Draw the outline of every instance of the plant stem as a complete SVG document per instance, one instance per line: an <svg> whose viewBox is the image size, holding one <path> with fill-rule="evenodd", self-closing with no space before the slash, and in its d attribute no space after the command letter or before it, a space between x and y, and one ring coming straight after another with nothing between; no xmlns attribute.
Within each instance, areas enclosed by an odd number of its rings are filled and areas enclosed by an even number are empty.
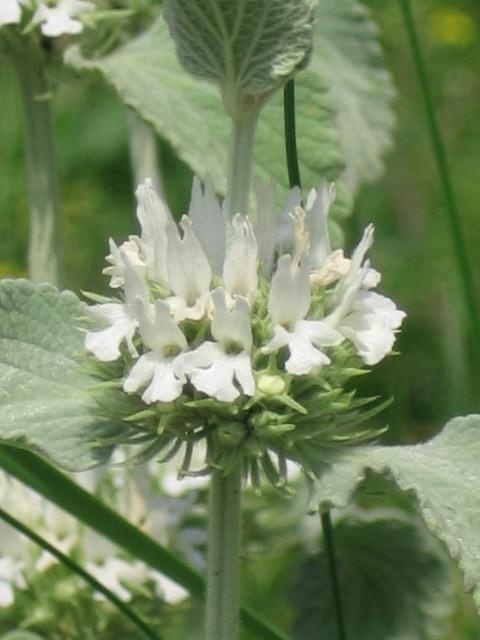
<svg viewBox="0 0 480 640"><path fill-rule="evenodd" d="M33 282L50 282L59 285L60 273L60 212L57 168L54 143L49 84L46 74L44 58L41 51L28 44L19 55L15 55L14 64L21 92L23 111L26 157L26 166L29 197L30 221L28 263L29 276Z"/></svg>
<svg viewBox="0 0 480 640"><path fill-rule="evenodd" d="M332 586L332 592L337 622L338 640L347 640L347 636L341 599L340 585L339 584L334 539L330 511L327 511L321 514L321 519L324 543L330 574Z"/></svg>
<svg viewBox="0 0 480 640"><path fill-rule="evenodd" d="M410 0L400 0L400 5L413 56L417 74L423 96L430 136L441 184L444 193L448 221L456 260L460 276L465 304L468 313L474 346L477 356L480 356L480 313L476 297L473 274L461 221L461 217L454 192L444 143L437 120L428 76L417 33Z"/></svg>
<svg viewBox="0 0 480 640"><path fill-rule="evenodd" d="M208 523L208 557L207 580L206 630L206 640L236 640L238 636L239 622L240 572L241 504L241 465L239 462L228 476L224 476L221 471L213 471L210 489Z"/></svg>
<svg viewBox="0 0 480 640"><path fill-rule="evenodd" d="M296 186L301 187L301 179L298 154L296 131L295 88L295 82L293 78L287 82L284 91L284 114L286 155L290 186L292 188ZM321 515L321 520L326 554L329 567L332 586L333 597L337 622L338 640L347 640L341 597L340 588L338 579L336 558L335 554L333 530L331 520L330 512L328 511Z"/></svg>
<svg viewBox="0 0 480 640"><path fill-rule="evenodd" d="M78 575L94 589L103 595L148 638L151 640L161 640L160 636L140 617L125 603L110 590L68 556L51 544L41 536L8 513L0 508L0 519L7 523L39 546L47 551L58 560L73 572Z"/></svg>
<svg viewBox="0 0 480 640"><path fill-rule="evenodd" d="M292 79L286 83L284 90L284 116L285 138L285 144L287 167L289 179L290 188L297 186L301 188L301 181L298 154L296 128L295 99L295 81Z"/></svg>
<svg viewBox="0 0 480 640"><path fill-rule="evenodd" d="M227 188L228 213L231 217L237 213L248 214L249 199L253 162L255 136L260 107L256 107L241 119L233 121L230 146L229 169Z"/></svg>
<svg viewBox="0 0 480 640"><path fill-rule="evenodd" d="M151 124L144 120L134 109L127 108L127 121L129 137L129 144L131 163L135 187L149 178L152 180L153 186L160 195L163 191L158 166L156 134Z"/></svg>

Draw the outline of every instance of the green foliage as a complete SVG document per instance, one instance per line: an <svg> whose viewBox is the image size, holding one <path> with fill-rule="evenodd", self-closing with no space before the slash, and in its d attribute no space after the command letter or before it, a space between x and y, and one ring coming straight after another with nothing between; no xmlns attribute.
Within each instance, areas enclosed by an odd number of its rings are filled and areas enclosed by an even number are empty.
<svg viewBox="0 0 480 640"><path fill-rule="evenodd" d="M88 390L94 380L82 372L80 355L83 349L83 322L84 306L72 292L60 293L50 285L35 286L26 280L13 281L5 280L0 283L0 438L5 443L38 451L68 470L86 469L105 461L109 457L110 449L101 445L101 440L112 435L116 429L112 422L108 423L98 415L97 406Z"/></svg>
<svg viewBox="0 0 480 640"><path fill-rule="evenodd" d="M201 176L210 175L218 192L224 193L226 185L225 170L230 133L228 120L225 116L215 87L199 81L183 72L176 58L173 44L163 20L159 20L145 34L111 54L102 58L89 60L81 56L79 49L70 49L66 60L80 70L99 70L115 88L124 102L136 110L155 127L157 133L169 142L182 160ZM305 70L298 87L299 147L306 161L302 167L306 178L313 186L325 172L333 180L343 164L338 149L337 133L331 125L332 113L325 86L311 70ZM282 95L277 95L267 106L260 121L256 144L256 174L267 180L273 175L286 190L288 186L284 157Z"/></svg>
<svg viewBox="0 0 480 640"><path fill-rule="evenodd" d="M449 552L459 565L464 575L466 589L473 594L476 603L480 608L480 494L478 490L480 475L478 460L480 453L480 416L473 415L463 418L456 418L450 421L441 433L427 443L411 446L381 447L363 447L351 452L325 471L318 484L315 499L322 509L332 506L345 508L368 468L378 473L388 472L402 490L410 492L414 497L427 526L446 546Z"/></svg>
<svg viewBox="0 0 480 640"><path fill-rule="evenodd" d="M390 144L394 118L392 107L393 86L389 74L385 70L378 41L372 38L375 27L368 14L355 0L345 0L339 5L321 0L317 7L317 17L314 30L315 46L310 66L297 77L297 127L302 176L305 183L313 187L323 175L334 181L341 176L333 217L345 215L351 208L353 195L363 181L377 178L383 169L383 155ZM81 70L99 70L115 88L124 102L132 107L154 126L157 132L170 143L181 158L200 176L210 173L218 192L225 192L225 168L229 138L229 126L215 88L184 73L176 58L174 45L162 20L158 20L145 34L103 58L86 59L77 48L68 51L67 62ZM268 102L260 119L255 151L255 173L266 180L273 176L286 192L288 185L284 156L282 97L278 93Z"/></svg>
<svg viewBox="0 0 480 640"><path fill-rule="evenodd" d="M165 4L165 16L176 45L178 56L185 69L192 74L211 81L220 86L227 111L235 118L241 117L242 112L280 86L297 70L306 64L312 45L313 0L240 0L234 3L229 0L200 0L194 3L187 0L167 0Z"/></svg>
<svg viewBox="0 0 480 640"><path fill-rule="evenodd" d="M449 565L443 551L418 521L392 509L369 513L360 511L341 520L335 527L335 539L338 562L339 582L347 632L347 636L359 640L431 640L439 637L451 612L453 583ZM336 637L337 625L327 558L324 549L318 554L307 558L299 570L291 595L296 613L293 636L297 640L329 640Z"/></svg>
<svg viewBox="0 0 480 640"><path fill-rule="evenodd" d="M335 123L340 139L341 152L345 162L345 169L341 176L351 194L355 194L362 182L377 180L384 171L384 155L391 147L395 116L392 106L395 91L391 77L386 69L382 50L379 43L377 27L365 6L356 0L318 0L316 11L315 51L311 61L311 68L327 87L335 112Z"/></svg>

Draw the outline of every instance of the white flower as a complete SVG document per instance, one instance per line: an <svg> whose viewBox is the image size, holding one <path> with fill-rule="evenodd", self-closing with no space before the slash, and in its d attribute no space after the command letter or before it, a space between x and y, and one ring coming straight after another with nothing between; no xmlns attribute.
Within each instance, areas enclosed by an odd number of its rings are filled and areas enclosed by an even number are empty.
<svg viewBox="0 0 480 640"><path fill-rule="evenodd" d="M213 273L221 276L225 258L226 242L226 211L221 207L215 194L213 183L210 178L206 179L203 189L199 179L195 176L193 180L189 214L193 229L208 258Z"/></svg>
<svg viewBox="0 0 480 640"><path fill-rule="evenodd" d="M139 358L130 371L124 383L124 391L132 393L148 384L141 397L147 405L156 402L171 402L180 395L186 380L183 370L184 351L188 346L184 335L171 316L168 305L161 300L157 300L155 306L155 316L153 321L149 318L145 304L143 300L137 299L135 306L135 312L139 322L140 334L144 343L150 350Z"/></svg>
<svg viewBox="0 0 480 640"><path fill-rule="evenodd" d="M276 185L273 179L267 184L259 178L254 179L254 187L256 198L256 215L254 219L254 226L258 247L258 253L261 273L267 278L271 276L273 269L275 252L278 239L278 232L277 228L279 219L276 208ZM299 204L301 199L300 191L296 188L295 193L295 204Z"/></svg>
<svg viewBox="0 0 480 640"><path fill-rule="evenodd" d="M250 300L254 297L257 287L258 280L257 271L257 243L252 225L249 218L236 213L230 225L231 237L229 240L223 270L223 282L226 290L231 296L240 295Z"/></svg>
<svg viewBox="0 0 480 640"><path fill-rule="evenodd" d="M209 292L212 273L207 257L193 230L191 221L187 216L183 216L180 223L183 233L183 237L180 236L179 231L175 225L169 225L166 230L167 234L167 261L168 285L175 296L168 298L168 302L177 322L186 319L199 319L205 315L208 306Z"/></svg>
<svg viewBox="0 0 480 640"><path fill-rule="evenodd" d="M21 19L22 5L26 4L26 0L1 0L0 5L0 26L10 24L18 24Z"/></svg>
<svg viewBox="0 0 480 640"><path fill-rule="evenodd" d="M146 303L148 299L148 293L144 282L135 269L129 262L125 254L121 254L125 267L124 275L125 297L125 302L111 302L92 306L89 310L92 315L102 322L106 322L109 326L101 330L88 332L85 341L85 348L94 354L100 361L111 362L120 357L120 345L125 340L129 351L132 356L137 355L137 351L133 343L133 339L138 323L133 306L136 299L140 298Z"/></svg>
<svg viewBox="0 0 480 640"><path fill-rule="evenodd" d="M93 3L82 0L60 0L56 6L52 7L42 0L38 0L38 7L32 19L32 24L41 24L41 30L44 35L50 37L57 37L66 34L79 34L83 29L83 25L81 21L74 18L82 13L94 10L95 6Z"/></svg>
<svg viewBox="0 0 480 640"><path fill-rule="evenodd" d="M27 585L23 575L24 562L7 557L0 557L0 608L9 607L14 603L14 591L15 587L25 589Z"/></svg>
<svg viewBox="0 0 480 640"><path fill-rule="evenodd" d="M340 280L330 302L331 312L325 319L326 324L337 330L354 344L362 360L369 365L374 365L386 356L392 349L395 338L395 332L400 326L406 314L398 309L391 299L369 290L377 285L380 279L380 274L370 267L369 262L364 260L366 254L373 242L374 230L373 225L369 225L365 230L361 240L353 254L348 272Z"/></svg>
<svg viewBox="0 0 480 640"><path fill-rule="evenodd" d="M252 335L250 321L250 312L248 303L245 299L237 297L234 302L232 308L228 308L225 289L219 288L211 293L214 306L214 310L211 328L212 335L217 342L207 341L185 357L184 365L190 379L195 388L220 401L230 402L236 399L241 392L251 397L255 390L255 383L249 354L252 346Z"/></svg>
<svg viewBox="0 0 480 640"><path fill-rule="evenodd" d="M136 240L141 250L142 256L146 264L148 277L152 280L168 288L167 251L167 227L175 225L172 215L167 205L153 188L151 179L147 179L144 183L140 184L136 191L137 205L137 217L141 226L141 238Z"/></svg>
<svg viewBox="0 0 480 640"><path fill-rule="evenodd" d="M121 255L124 255L127 259L129 264L134 267L138 274L146 275L147 270L147 266L140 254L139 238L135 236L130 236L128 241L123 242L119 248L111 237L109 241L110 254L105 257L110 266L105 267L101 273L110 276L110 281L109 286L112 288L119 288L124 286L125 282L125 262Z"/></svg>
<svg viewBox="0 0 480 640"><path fill-rule="evenodd" d="M291 256L285 255L278 260L277 269L272 279L268 303L268 310L274 325L274 335L271 341L261 350L265 353L275 352L283 347L288 346L290 355L285 364L286 371L296 375L306 374L323 365L330 363L330 359L321 348L337 345L343 340L343 336L320 320L304 320L310 308L311 299L309 273L306 267L307 261L299 265L293 262Z"/></svg>
<svg viewBox="0 0 480 640"><path fill-rule="evenodd" d="M132 594L129 588L135 585L140 586L150 577L149 572L145 564L139 561L129 562L121 558L113 556L105 559L103 563L99 564L92 562L87 562L86 567L87 571L112 592L122 601L127 602L131 600ZM99 594L99 600L103 597Z"/></svg>

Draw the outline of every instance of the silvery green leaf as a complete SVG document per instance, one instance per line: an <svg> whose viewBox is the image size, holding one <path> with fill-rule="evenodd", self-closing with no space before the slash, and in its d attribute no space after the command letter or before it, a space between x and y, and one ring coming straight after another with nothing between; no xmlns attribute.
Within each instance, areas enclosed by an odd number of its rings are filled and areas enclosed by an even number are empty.
<svg viewBox="0 0 480 640"><path fill-rule="evenodd" d="M311 66L297 75L297 130L303 183L309 188L318 184L322 175L338 182L335 216L348 213L357 188L362 181L377 178L383 168L383 156L390 143L394 117L392 107L393 89L391 79L385 69L375 27L364 8L355 0L318 0L315 30L315 43ZM229 125L215 87L210 83L199 81L184 72L178 62L168 30L161 18L144 34L108 55L98 59L85 59L74 49L69 52L66 60L80 70L99 70L115 88L123 101L135 109L154 126L158 134L167 140L183 160L201 177L210 172L218 193L224 193L226 159L228 155ZM281 91L276 93L263 110L257 135L255 173L263 177L272 176L286 189L288 185L285 161Z"/></svg>
<svg viewBox="0 0 480 640"><path fill-rule="evenodd" d="M224 113L216 88L185 73L177 61L173 43L163 20L158 20L148 32L107 56L97 59L85 59L77 49L70 49L66 61L80 70L99 70L115 88L123 101L137 111L154 126L158 134L167 140L182 159L201 177L210 174L219 193L225 193L230 124ZM333 125L332 109L326 89L316 74L307 69L302 72L297 86L298 104L297 111L300 155L305 185L316 186L323 174L334 180L343 166L336 129ZM268 102L261 116L256 142L256 164L254 173L268 180L272 175L285 190L289 187L285 161L282 96L280 92Z"/></svg>
<svg viewBox="0 0 480 640"><path fill-rule="evenodd" d="M26 280L2 280L0 284L0 439L2 443L27 448L44 455L63 468L72 471L87 469L103 462L109 457L110 449L100 445L101 438L113 435L115 427L99 416L97 405L88 389L96 382L82 371L84 306L72 292L59 293L52 285L34 285Z"/></svg>
<svg viewBox="0 0 480 640"><path fill-rule="evenodd" d="M237 115L237 111L247 107L254 97L266 95L282 84L298 69L305 65L312 48L313 0L195 0L165 0L165 17L176 45L178 56L185 69L191 74L213 82L221 88L227 108L232 115Z"/></svg>
<svg viewBox="0 0 480 640"><path fill-rule="evenodd" d="M325 471L318 482L315 500L323 510L331 506L346 507L368 470L389 474L399 487L413 496L428 528L444 543L464 574L466 589L472 593L478 607L480 605L480 416L472 415L451 420L439 435L424 444L408 446L378 447L363 447L352 451L340 459Z"/></svg>
<svg viewBox="0 0 480 640"><path fill-rule="evenodd" d="M319 0L316 10L315 47L310 69L317 74L328 88L336 113L335 120L340 137L342 154L345 160L345 170L341 176L353 194L363 182L375 180L384 172L384 155L392 145L392 134L395 124L393 105L395 91L391 76L385 67L385 61L379 41L378 29L366 7L357 0Z"/></svg>
<svg viewBox="0 0 480 640"><path fill-rule="evenodd" d="M447 620L451 613L453 600L453 579L450 564L443 549L416 519L393 509L367 512L358 511L342 519L335 527L334 531L339 583L347 637L359 640L430 640L443 636ZM297 579L292 589L291 598L295 611L293 639L303 640L332 639L337 637L337 624L327 557L323 548L320 553L308 557L299 570Z"/></svg>

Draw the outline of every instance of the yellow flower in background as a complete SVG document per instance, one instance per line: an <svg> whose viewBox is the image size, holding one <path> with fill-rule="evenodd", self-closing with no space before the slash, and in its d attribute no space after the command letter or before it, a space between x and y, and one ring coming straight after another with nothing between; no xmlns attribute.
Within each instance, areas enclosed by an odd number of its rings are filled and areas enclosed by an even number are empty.
<svg viewBox="0 0 480 640"><path fill-rule="evenodd" d="M478 32L476 24L470 15L466 12L452 6L445 6L433 12L429 21L429 29L431 38L436 42L443 45L461 47L467 47L473 44L478 38Z"/></svg>

